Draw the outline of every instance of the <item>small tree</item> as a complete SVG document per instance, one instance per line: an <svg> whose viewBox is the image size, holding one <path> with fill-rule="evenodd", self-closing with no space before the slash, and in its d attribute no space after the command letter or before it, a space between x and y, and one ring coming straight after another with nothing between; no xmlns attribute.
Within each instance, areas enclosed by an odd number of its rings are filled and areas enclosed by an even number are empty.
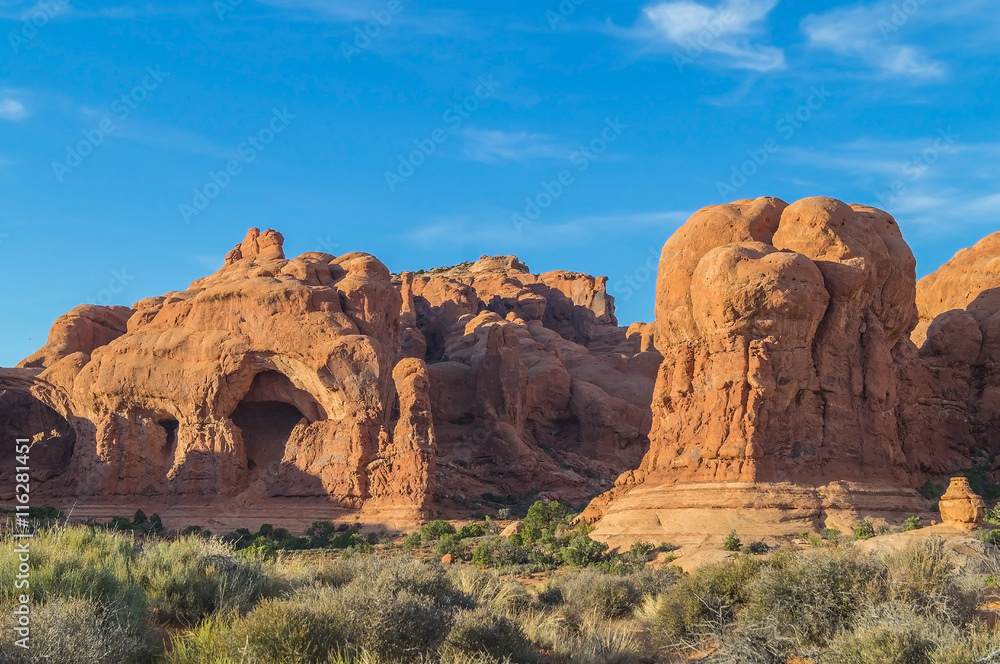
<svg viewBox="0 0 1000 664"><path fill-rule="evenodd" d="M133 522L135 525L144 526L147 522L147 517L141 509L137 509L135 513L134 512Z"/></svg>
<svg viewBox="0 0 1000 664"><path fill-rule="evenodd" d="M733 530L725 539L723 543L723 549L727 551L740 551L742 547L742 543L735 530Z"/></svg>

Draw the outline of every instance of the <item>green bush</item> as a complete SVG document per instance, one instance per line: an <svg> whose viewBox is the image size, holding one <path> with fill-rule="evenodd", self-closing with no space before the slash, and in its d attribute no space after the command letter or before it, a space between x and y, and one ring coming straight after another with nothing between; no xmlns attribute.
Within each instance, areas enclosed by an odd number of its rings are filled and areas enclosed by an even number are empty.
<svg viewBox="0 0 1000 664"><path fill-rule="evenodd" d="M524 663L538 661L538 657L518 624L488 608L478 608L459 613L441 648L441 652L445 660L458 660L460 656L484 655L499 661L509 658L515 662Z"/></svg>
<svg viewBox="0 0 1000 664"><path fill-rule="evenodd" d="M421 540L425 543L432 543L437 542L443 535L456 534L456 529L452 524L443 520L434 520L423 525L420 529Z"/></svg>
<svg viewBox="0 0 1000 664"><path fill-rule="evenodd" d="M461 529L458 534L462 538L469 538L482 537L490 533L490 525L486 522L474 522L464 525Z"/></svg>
<svg viewBox="0 0 1000 664"><path fill-rule="evenodd" d="M864 519L855 526L854 533L854 540L865 540L875 536L876 534L874 523L869 518Z"/></svg>
<svg viewBox="0 0 1000 664"><path fill-rule="evenodd" d="M986 543L996 545L1000 545L1000 529L979 529L975 531L974 536L979 540Z"/></svg>
<svg viewBox="0 0 1000 664"><path fill-rule="evenodd" d="M733 530L725 539L723 543L723 550L732 552L740 551L742 547L742 543L735 530Z"/></svg>
<svg viewBox="0 0 1000 664"><path fill-rule="evenodd" d="M556 501L549 502L537 501L528 510L527 514L522 521L523 528L520 534L524 543L529 546L538 543L544 544L554 542L558 531L568 526L568 510L566 506Z"/></svg>
<svg viewBox="0 0 1000 664"><path fill-rule="evenodd" d="M488 568L501 568L531 563L531 557L529 549L509 539L497 536L485 539L478 544L473 553L472 560L476 566Z"/></svg>
<svg viewBox="0 0 1000 664"><path fill-rule="evenodd" d="M652 543L640 540L633 543L630 548L628 554L632 559L638 562L643 562L647 561L649 554L657 549Z"/></svg>
<svg viewBox="0 0 1000 664"><path fill-rule="evenodd" d="M609 547L606 543L601 542L591 539L585 530L581 530L569 540L568 544L560 550L560 557L563 562L574 567L585 567L602 561Z"/></svg>
<svg viewBox="0 0 1000 664"><path fill-rule="evenodd" d="M237 555L222 543L202 540L196 537L188 537L170 542L157 542L147 547L137 562L138 574L151 606L159 619L182 625L194 625L206 616L218 611L246 613L263 597L276 591L273 582L264 571L262 560L245 555Z"/></svg>
<svg viewBox="0 0 1000 664"><path fill-rule="evenodd" d="M923 527L922 520L917 516L911 516L906 519L904 523L904 531L910 531L920 529Z"/></svg>
<svg viewBox="0 0 1000 664"><path fill-rule="evenodd" d="M657 599L655 603L644 616L644 621L654 642L663 647L672 646L685 639L714 638L736 619L736 610L745 603L750 591L750 585L757 577L764 563L759 558L741 556L721 564L703 567L693 574L683 576Z"/></svg>
<svg viewBox="0 0 1000 664"><path fill-rule="evenodd" d="M462 540L460 534L447 534L441 536L435 549L435 555L442 556L448 554L452 555L455 560L464 560L468 554L468 547Z"/></svg>

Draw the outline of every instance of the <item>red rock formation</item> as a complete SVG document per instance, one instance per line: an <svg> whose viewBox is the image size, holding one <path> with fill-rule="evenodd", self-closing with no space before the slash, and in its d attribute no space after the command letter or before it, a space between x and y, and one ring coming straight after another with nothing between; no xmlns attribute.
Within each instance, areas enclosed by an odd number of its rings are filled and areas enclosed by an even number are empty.
<svg viewBox="0 0 1000 664"><path fill-rule="evenodd" d="M592 502L586 517L601 522L596 533L610 538L632 529L651 529L650 519L680 529L723 532L731 524L724 519L703 520L714 509L753 506L774 518L762 518L767 527L798 528L844 510L884 511L921 509L922 501L911 488L905 442L899 435L900 401L895 353L912 348L908 335L916 323L914 259L893 219L882 211L814 197L788 206L772 198L701 209L664 245L657 285L655 345L664 356L654 394L650 449L639 468L620 477L614 491Z"/></svg>
<svg viewBox="0 0 1000 664"><path fill-rule="evenodd" d="M961 250L949 261L938 270L920 280L917 291L917 304L920 320L912 335L913 341L919 346L923 345L929 325L940 314L953 309L968 309L979 322L984 321L1000 309L1000 231L982 239L975 246Z"/></svg>
<svg viewBox="0 0 1000 664"><path fill-rule="evenodd" d="M403 299L403 352L428 358L443 482L451 495L464 496L485 493L520 496L532 490L553 490L565 500L580 500L627 468L638 463L647 446L647 434L651 420L648 405L660 356L655 350L640 352L638 339L629 341L614 317L613 299L605 292L606 279L561 271L535 275L514 257L484 257L474 263L418 274L404 273L397 279Z"/></svg>
<svg viewBox="0 0 1000 664"><path fill-rule="evenodd" d="M359 252L338 257L313 252L286 261L279 232L251 229L217 273L193 282L187 290L139 301L133 308L80 307L57 321L47 345L25 362L27 373L0 377L0 402L22 413L2 426L52 432L39 437L38 454L51 462L42 493L87 497L222 496L232 504L249 505L270 498L308 498L405 522L429 514L437 500L485 493L522 495L539 487L557 492L564 499L581 500L642 457L650 421L648 407L659 354L639 351L616 324L603 279L563 272L533 275L513 257L490 258L427 276L407 273L395 278L375 258ZM57 412L46 408L49 401L67 404Z"/></svg>
<svg viewBox="0 0 1000 664"><path fill-rule="evenodd" d="M126 307L114 306L80 305L57 319L50 330L47 343L35 353L16 366L26 368L45 368L68 356L79 352L88 355L96 349L109 343L126 332L128 320L132 312Z"/></svg>

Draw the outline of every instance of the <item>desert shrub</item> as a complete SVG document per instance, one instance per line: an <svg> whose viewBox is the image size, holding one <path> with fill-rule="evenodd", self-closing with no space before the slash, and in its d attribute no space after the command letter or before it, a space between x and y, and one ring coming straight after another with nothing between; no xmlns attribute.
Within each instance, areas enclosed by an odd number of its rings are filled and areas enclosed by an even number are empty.
<svg viewBox="0 0 1000 664"><path fill-rule="evenodd" d="M430 597L402 589L391 589L385 586L370 589L363 584L350 584L338 591L337 618L352 644L371 652L379 658L390 661L412 661L436 648L448 633L450 615Z"/></svg>
<svg viewBox="0 0 1000 664"><path fill-rule="evenodd" d="M713 637L735 620L737 609L746 602L751 584L760 572L764 562L757 558L741 556L721 564L703 567L693 574L682 576L674 585L644 608L642 619L654 641L664 647L672 646L684 639L697 639Z"/></svg>
<svg viewBox="0 0 1000 664"><path fill-rule="evenodd" d="M518 663L538 661L538 657L518 624L493 610L485 607L461 612L456 616L454 624L441 646L441 652L445 660L455 661L459 655L465 656L486 655L498 661L508 657Z"/></svg>
<svg viewBox="0 0 1000 664"><path fill-rule="evenodd" d="M594 611L606 619L624 618L631 615L642 598L642 594L636 586L631 577L605 574L586 570L559 579L556 585L565 601L581 612Z"/></svg>
<svg viewBox="0 0 1000 664"><path fill-rule="evenodd" d="M935 663L934 652L937 647L932 631L923 619L905 610L880 610L860 621L852 631L845 632L833 641L823 657L824 662L843 664L881 664L890 662L901 664L931 664Z"/></svg>
<svg viewBox="0 0 1000 664"><path fill-rule="evenodd" d="M402 542L402 548L406 551L412 551L423 544L423 540L419 531L408 534L405 536Z"/></svg>
<svg viewBox="0 0 1000 664"><path fill-rule="evenodd" d="M145 598L135 579L133 562L138 546L133 535L108 532L97 528L70 526L38 531L31 541L31 590L33 601L41 604L58 599L85 598L108 612L112 621L129 631L135 631L142 622L146 607ZM11 539L5 537L0 546L0 600L12 604L14 597L23 592L15 587L18 559Z"/></svg>
<svg viewBox="0 0 1000 664"><path fill-rule="evenodd" d="M881 594L881 584L884 577L884 568L877 562L851 549L820 550L806 554L786 549L778 552L762 568L747 588L740 618L744 623L761 625L767 634L788 638L799 645L822 646L840 630L847 627L869 597Z"/></svg>
<svg viewBox="0 0 1000 664"><path fill-rule="evenodd" d="M919 529L923 527L922 520L917 516L912 516L907 518L904 522L904 531L910 531Z"/></svg>
<svg viewBox="0 0 1000 664"><path fill-rule="evenodd" d="M733 552L740 551L742 547L742 543L735 530L732 530L723 542L723 550Z"/></svg>
<svg viewBox="0 0 1000 664"><path fill-rule="evenodd" d="M460 560L464 559L468 553L468 545L463 542L460 534L445 534L439 539L435 550L435 555L442 556L448 554L452 555L455 559Z"/></svg>
<svg viewBox="0 0 1000 664"><path fill-rule="evenodd" d="M194 629L175 639L165 659L168 664L200 664L236 661L260 664L320 664L326 662L329 654L345 644L347 639L335 618L333 596L329 590L302 594L288 600L267 599L263 601L243 618L217 615L207 620Z"/></svg>
<svg viewBox="0 0 1000 664"><path fill-rule="evenodd" d="M421 561L406 557L378 558L367 557L354 561L354 579L346 586L348 593L367 588L389 595L405 591L432 600L436 605L444 607L465 607L468 603L468 598L456 588L440 564Z"/></svg>
<svg viewBox="0 0 1000 664"><path fill-rule="evenodd" d="M501 576L492 571L466 566L461 566L449 569L449 576L458 591L473 599L477 605L486 606L508 615L518 614L532 607L533 600L526 588L514 578Z"/></svg>
<svg viewBox="0 0 1000 664"><path fill-rule="evenodd" d="M38 664L54 662L86 662L90 664L140 664L152 657L152 648L138 635L130 632L110 618L114 613L83 598L53 600L32 609L30 649L26 650L14 645L12 616L6 611L2 620L4 637L0 642L0 660L12 664Z"/></svg>
<svg viewBox="0 0 1000 664"><path fill-rule="evenodd" d="M956 623L963 623L971 618L980 599L979 593L965 587L960 576L956 563L940 538L934 537L911 544L901 551L885 555L884 563L888 573L886 594L889 599L896 600L916 611Z"/></svg>
<svg viewBox="0 0 1000 664"><path fill-rule="evenodd" d="M507 538L496 536L487 538L480 542L475 549L472 557L473 563L480 567L501 568L531 563L530 549Z"/></svg>
<svg viewBox="0 0 1000 664"><path fill-rule="evenodd" d="M211 613L235 611L242 613L249 611L262 597L275 592L274 582L265 572L262 561L245 555L236 556L225 544L188 537L170 542L158 542L148 546L138 561L139 574L151 606L160 619L179 624L192 625Z"/></svg>

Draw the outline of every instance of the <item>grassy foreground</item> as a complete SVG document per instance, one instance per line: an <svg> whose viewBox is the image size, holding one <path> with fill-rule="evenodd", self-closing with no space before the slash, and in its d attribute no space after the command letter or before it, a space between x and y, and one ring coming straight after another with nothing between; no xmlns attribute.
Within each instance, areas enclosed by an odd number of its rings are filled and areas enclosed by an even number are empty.
<svg viewBox="0 0 1000 664"><path fill-rule="evenodd" d="M996 616L982 608L1000 576L1000 549L983 543L984 558L957 558L938 538L923 538L892 554L868 555L852 542L835 542L812 550L780 549L765 556L739 552L725 562L688 575L673 568L651 569L643 562L652 545L616 557L559 514L537 514L520 533L502 538L487 523L460 531L437 521L399 543L376 543L319 526L311 537L286 540L296 551L279 548L272 536L288 537L281 531L224 539L195 534L165 539L143 531L64 525L41 529L31 545L32 647L28 652L12 644L15 560L11 538L0 541L0 600L3 604L0 662L48 662L208 664L320 664L554 662L561 663L690 662L745 663L968 664L1000 661L1000 631L989 625ZM441 551L471 562L441 565Z"/></svg>

